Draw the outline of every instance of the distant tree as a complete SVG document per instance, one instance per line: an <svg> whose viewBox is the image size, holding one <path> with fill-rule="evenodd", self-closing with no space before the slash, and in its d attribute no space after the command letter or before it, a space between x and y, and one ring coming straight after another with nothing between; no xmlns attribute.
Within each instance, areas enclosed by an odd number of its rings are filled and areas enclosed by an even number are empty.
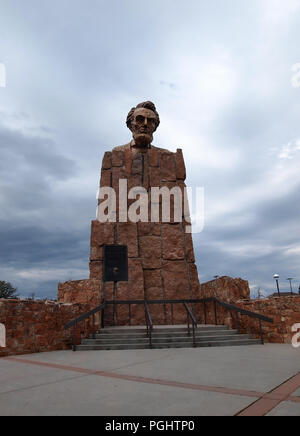
<svg viewBox="0 0 300 436"><path fill-rule="evenodd" d="M17 298L18 294L17 293L17 288L14 288L11 284L11 283L3 281L0 281L0 298L7 299L12 299Z"/></svg>

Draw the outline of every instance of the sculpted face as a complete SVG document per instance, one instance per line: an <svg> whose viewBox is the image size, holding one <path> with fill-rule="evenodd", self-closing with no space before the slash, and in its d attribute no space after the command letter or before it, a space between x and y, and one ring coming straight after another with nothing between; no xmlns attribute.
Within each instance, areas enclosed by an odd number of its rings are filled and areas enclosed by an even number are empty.
<svg viewBox="0 0 300 436"><path fill-rule="evenodd" d="M143 147L148 147L151 143L153 139L153 133L156 129L156 117L154 112L148 109L144 108L137 108L134 112L133 116L133 120L131 124L131 127L135 144L135 146L145 148Z"/></svg>

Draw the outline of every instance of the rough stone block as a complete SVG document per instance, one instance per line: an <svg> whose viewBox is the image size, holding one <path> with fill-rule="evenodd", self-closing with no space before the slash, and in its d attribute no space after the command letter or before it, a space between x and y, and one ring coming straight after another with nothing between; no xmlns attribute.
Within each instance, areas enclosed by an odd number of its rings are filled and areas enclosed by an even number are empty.
<svg viewBox="0 0 300 436"><path fill-rule="evenodd" d="M176 175L177 179L184 180L186 179L186 170L184 161L182 151L181 149L177 149L176 156Z"/></svg>
<svg viewBox="0 0 300 436"><path fill-rule="evenodd" d="M110 301L110 300L114 300L114 283L112 282L105 282L103 285L103 289L104 299Z"/></svg>
<svg viewBox="0 0 300 436"><path fill-rule="evenodd" d="M161 241L160 237L154 236L144 236L140 238L140 242L141 256L143 263L143 268L153 269L161 267Z"/></svg>
<svg viewBox="0 0 300 436"><path fill-rule="evenodd" d="M116 195L119 191L119 180L122 179L126 179L127 177L125 169L122 167L113 167L112 172L112 186L116 193Z"/></svg>
<svg viewBox="0 0 300 436"><path fill-rule="evenodd" d="M183 240L183 234L182 229L180 224L162 224L161 229L162 227L162 239L163 255L163 259L168 260L177 260L184 259L185 255Z"/></svg>
<svg viewBox="0 0 300 436"><path fill-rule="evenodd" d="M184 233L184 240L186 253L186 257L187 261L191 263L195 262L194 252L193 245L192 235L189 233Z"/></svg>
<svg viewBox="0 0 300 436"><path fill-rule="evenodd" d="M161 171L159 167L151 167L149 168L150 186L153 187L158 187L158 189L161 185Z"/></svg>
<svg viewBox="0 0 300 436"><path fill-rule="evenodd" d="M102 163L102 169L105 170L110 169L112 165L112 153L110 152L105 152L104 155Z"/></svg>
<svg viewBox="0 0 300 436"><path fill-rule="evenodd" d="M69 303L89 304L91 308L95 307L101 303L102 297L102 281L99 279L89 279L91 280L86 280L70 281L58 284L58 303Z"/></svg>
<svg viewBox="0 0 300 436"><path fill-rule="evenodd" d="M128 149L124 151L125 165L125 170L128 178L131 173L132 169L132 162L133 158L132 153L130 149Z"/></svg>
<svg viewBox="0 0 300 436"><path fill-rule="evenodd" d="M149 165L152 167L158 167L159 165L159 154L157 149L153 148L150 148L148 152L149 160Z"/></svg>
<svg viewBox="0 0 300 436"><path fill-rule="evenodd" d="M161 152L160 163L161 175L161 179L163 182L168 181L176 181L176 171L174 153L170 153L164 152L162 154Z"/></svg>
<svg viewBox="0 0 300 436"><path fill-rule="evenodd" d="M103 262L101 261L94 261L90 262L90 279L95 279L102 280L103 268Z"/></svg>
<svg viewBox="0 0 300 436"><path fill-rule="evenodd" d="M115 167L122 167L124 164L124 152L122 151L118 151L114 150L112 153L112 166Z"/></svg>
<svg viewBox="0 0 300 436"><path fill-rule="evenodd" d="M142 174L131 174L128 178L128 193L131 189L142 186ZM136 200L134 199L132 200L128 200L128 204L132 203Z"/></svg>
<svg viewBox="0 0 300 436"><path fill-rule="evenodd" d="M161 271L160 269L156 269L154 270L144 270L145 295L147 300L159 300L164 298L164 294L162 280L162 276Z"/></svg>
<svg viewBox="0 0 300 436"><path fill-rule="evenodd" d="M195 264L193 263L189 263L188 265L190 282L192 290L191 291L191 298L196 299L200 299L201 297L200 289L199 278L197 268Z"/></svg>
<svg viewBox="0 0 300 436"><path fill-rule="evenodd" d="M103 259L103 248L99 246L91 246L90 249L90 261L99 261Z"/></svg>
<svg viewBox="0 0 300 436"><path fill-rule="evenodd" d="M92 221L91 234L91 260L102 260L102 251L99 249L104 245L114 245L114 223L101 223L96 220Z"/></svg>
<svg viewBox="0 0 300 436"><path fill-rule="evenodd" d="M140 222L137 223L138 229L138 233L139 237L142 236L152 235L152 223L150 222L146 223Z"/></svg>
<svg viewBox="0 0 300 436"><path fill-rule="evenodd" d="M161 224L159 223L153 223L152 232L153 236L161 236Z"/></svg>
<svg viewBox="0 0 300 436"><path fill-rule="evenodd" d="M208 297L215 296L221 300L227 302L234 302L243 299L250 300L250 290L248 282L239 278L234 279L230 277L225 276L205 283L201 285L201 291L204 297Z"/></svg>
<svg viewBox="0 0 300 436"><path fill-rule="evenodd" d="M141 153L137 153L133 158L132 163L132 169L131 171L132 175L142 175L143 171L143 157Z"/></svg>
<svg viewBox="0 0 300 436"><path fill-rule="evenodd" d="M101 172L101 176L100 185L102 187L111 187L112 183L112 175L111 170L104 170L104 168Z"/></svg>
<svg viewBox="0 0 300 436"><path fill-rule="evenodd" d="M149 169L150 171L149 165L149 161L148 156L146 153L143 157L143 166L142 181L142 185L148 192L149 187L151 186L150 182Z"/></svg>
<svg viewBox="0 0 300 436"><path fill-rule="evenodd" d="M165 290L165 295L166 299L187 299L191 298L187 266L185 261L163 261L163 275Z"/></svg>
<svg viewBox="0 0 300 436"><path fill-rule="evenodd" d="M137 257L139 256L138 247L137 228L137 224L135 223L127 222L129 223L117 223L117 241L119 245L127 245L128 249L128 257Z"/></svg>
<svg viewBox="0 0 300 436"><path fill-rule="evenodd" d="M144 279L142 265L142 261L139 259L129 259L128 264L128 269L129 279L128 284L130 292L129 297L129 299L144 299Z"/></svg>
<svg viewBox="0 0 300 436"><path fill-rule="evenodd" d="M128 264L128 282L117 282L117 298L120 300L144 300L144 280L143 273L142 264L140 259L129 259Z"/></svg>

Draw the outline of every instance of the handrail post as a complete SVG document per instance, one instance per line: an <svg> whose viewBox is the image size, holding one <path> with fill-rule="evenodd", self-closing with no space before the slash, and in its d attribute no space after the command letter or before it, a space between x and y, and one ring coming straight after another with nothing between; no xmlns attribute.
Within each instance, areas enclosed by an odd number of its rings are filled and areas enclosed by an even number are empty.
<svg viewBox="0 0 300 436"><path fill-rule="evenodd" d="M152 339L153 325L151 316L149 310L148 304L163 304L163 308L167 304L171 304L171 313L172 323L174 323L174 304L183 304L187 313L187 331L189 338L191 335L190 323L192 322L193 334L193 344L197 346L196 339L196 332L198 321L192 311L188 304L199 304L203 303L204 307L204 323L211 322L208 318L209 310L207 303L213 303L215 320L216 326L218 323L217 304L223 308L227 309L231 313L235 312L236 320L236 326L239 332L241 332L244 324L240 324L239 314L259 320L259 331L262 345L264 342L262 321L272 323L274 320L264 315L249 311L237 306L222 301L215 297L199 299L155 300L112 300L107 301L103 299L100 305L70 321L64 326L64 330L70 329L71 332L69 338L74 352L77 348L77 331L79 322L84 322L83 329L79 329L80 339L82 330L85 334L88 327L89 331L93 328L93 336L95 339L98 319L95 319L95 313L101 313L101 322L99 327L104 329L105 317L105 308L109 305L113 305L115 310L115 305L127 304L129 312L129 322L131 325L131 305L144 304L145 310L145 315L147 331L147 335L149 338L150 347L152 348ZM92 328L91 325L91 316L92 318ZM199 317L199 323L201 317Z"/></svg>
<svg viewBox="0 0 300 436"><path fill-rule="evenodd" d="M193 347L196 347L195 327L196 326L197 328L197 323L193 314L190 309L187 305L186 302L183 302L184 307L187 313L188 331L188 336L190 336L190 319L192 323L193 337Z"/></svg>
<svg viewBox="0 0 300 436"><path fill-rule="evenodd" d="M196 347L195 332L195 327L194 322L192 323L193 327L193 347Z"/></svg>
<svg viewBox="0 0 300 436"><path fill-rule="evenodd" d="M149 337L149 341L150 349L152 349L152 328L151 324L149 330L150 333Z"/></svg>
<svg viewBox="0 0 300 436"><path fill-rule="evenodd" d="M130 302L128 306L129 312L129 326L131 326L131 306Z"/></svg>
<svg viewBox="0 0 300 436"><path fill-rule="evenodd" d="M101 328L105 329L104 328L105 324L104 316L105 318L105 309L104 306L101 310Z"/></svg>
<svg viewBox="0 0 300 436"><path fill-rule="evenodd" d="M152 348L152 326L153 328L152 321L150 315L148 306L146 301L144 301L145 312L145 316L147 327L147 334L149 337L149 346L151 350Z"/></svg>
<svg viewBox="0 0 300 436"><path fill-rule="evenodd" d="M145 319L146 323L147 335L149 338L149 329L147 316L146 305L146 301L145 304Z"/></svg>
<svg viewBox="0 0 300 436"><path fill-rule="evenodd" d="M92 321L93 331L92 336L93 334L93 339L95 339L95 314L93 314L92 317Z"/></svg>
<svg viewBox="0 0 300 436"><path fill-rule="evenodd" d="M73 335L72 342L72 351L75 352L76 350L76 337L75 339L76 333L77 323L75 323L73 327L73 333L72 337Z"/></svg>
<svg viewBox="0 0 300 436"><path fill-rule="evenodd" d="M263 346L264 344L264 340L263 336L262 323L261 319L259 319L259 324L260 332L261 342Z"/></svg>
<svg viewBox="0 0 300 436"><path fill-rule="evenodd" d="M239 318L239 314L236 310L236 328L238 333L240 333L240 325Z"/></svg>

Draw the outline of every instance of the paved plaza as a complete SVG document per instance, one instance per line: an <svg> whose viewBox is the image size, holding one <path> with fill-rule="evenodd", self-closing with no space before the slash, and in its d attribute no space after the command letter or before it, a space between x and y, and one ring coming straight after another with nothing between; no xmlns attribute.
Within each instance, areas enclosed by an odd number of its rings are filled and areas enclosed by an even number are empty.
<svg viewBox="0 0 300 436"><path fill-rule="evenodd" d="M0 358L0 416L25 415L77 415L120 416L230 416L237 415L300 416L300 348L296 349L289 345L268 344L249 346L184 349L168 349L113 351L90 351L80 352L64 351Z"/></svg>

